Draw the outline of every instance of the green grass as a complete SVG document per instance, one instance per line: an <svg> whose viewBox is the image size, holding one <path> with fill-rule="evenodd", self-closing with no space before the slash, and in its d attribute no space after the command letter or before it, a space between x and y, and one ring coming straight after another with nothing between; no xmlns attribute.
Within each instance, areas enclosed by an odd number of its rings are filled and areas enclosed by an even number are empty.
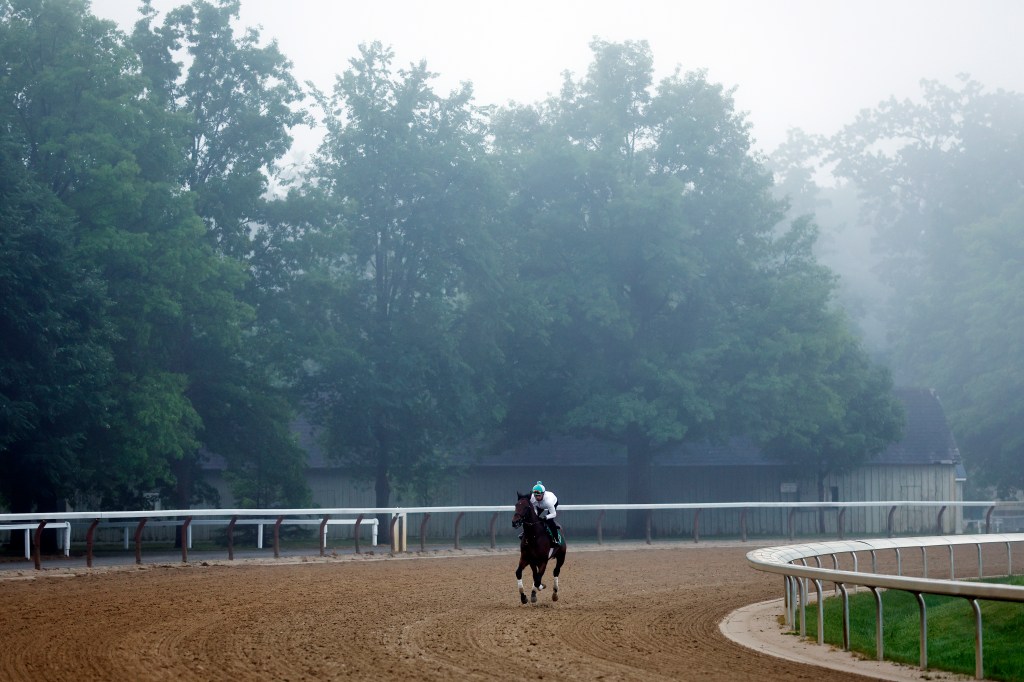
<svg viewBox="0 0 1024 682"><path fill-rule="evenodd" d="M965 674L973 676L975 668L974 612L966 598L924 595L927 609L928 633L928 668ZM1024 655L1019 644L1024 630L1024 604L979 600L982 614L984 678L1012 682L1024 682ZM881 592L883 608L883 648L885 659L914 666L919 666L920 610L915 597L907 592L890 590ZM863 588L850 596L850 625L851 649L871 659L876 658L875 634L875 599L871 592ZM837 596L826 598L824 606L824 638L827 643L842 647L842 599ZM817 607L811 603L806 610L808 633L817 633ZM1024 586L1024 575L987 581Z"/></svg>

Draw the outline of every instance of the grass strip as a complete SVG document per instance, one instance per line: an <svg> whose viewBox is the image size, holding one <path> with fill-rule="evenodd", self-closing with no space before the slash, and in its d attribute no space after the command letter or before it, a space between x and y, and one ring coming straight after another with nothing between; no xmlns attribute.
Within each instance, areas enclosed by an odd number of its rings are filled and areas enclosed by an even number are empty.
<svg viewBox="0 0 1024 682"><path fill-rule="evenodd" d="M973 676L975 669L974 613L966 598L924 594L927 612L928 630L928 668ZM1009 682L1024 682L1024 651L1019 644L1024 633L1024 604L979 600L982 616L984 678ZM885 659L914 666L919 666L920 609L913 593L896 590L881 591L883 614L883 649ZM875 632L875 599L869 590L863 588L850 595L850 626L851 650L871 659L876 659ZM841 648L843 641L841 596L826 597L824 608L824 637L826 642ZM809 605L806 611L808 633L817 633L817 608ZM984 581L1024 586L1024 575L986 580Z"/></svg>

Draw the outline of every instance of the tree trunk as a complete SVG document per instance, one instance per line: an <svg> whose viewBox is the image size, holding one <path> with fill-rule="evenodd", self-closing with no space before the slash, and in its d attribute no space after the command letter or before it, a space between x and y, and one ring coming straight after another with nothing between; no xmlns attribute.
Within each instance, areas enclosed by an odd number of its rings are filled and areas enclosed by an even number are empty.
<svg viewBox="0 0 1024 682"><path fill-rule="evenodd" d="M193 486L193 463L186 458L173 461L172 470L175 476L175 484L173 494L172 505L174 509L189 509L191 505ZM179 550L182 546L182 525L177 525L175 531L175 540L174 547Z"/></svg>
<svg viewBox="0 0 1024 682"><path fill-rule="evenodd" d="M631 426L627 438L627 502L631 504L642 504L651 502L651 450L649 440L635 427ZM646 537L646 523L648 512L644 510L627 510L626 534L627 538L637 539Z"/></svg>
<svg viewBox="0 0 1024 682"><path fill-rule="evenodd" d="M388 478L388 457L385 452L378 453L375 477L375 506L382 508L390 506L390 486ZM387 514L378 514L378 543L383 544L389 544L391 540L390 523L392 518Z"/></svg>
<svg viewBox="0 0 1024 682"><path fill-rule="evenodd" d="M65 511L65 501L57 497L52 491L52 486L42 477L31 476L35 485L26 485L14 488L10 493L9 506L12 513L32 513L61 512ZM58 534L50 529L42 533L40 537L40 553L44 555L54 555L59 553L58 542ZM29 532L34 537L35 529ZM12 546L14 536L12 534Z"/></svg>
<svg viewBox="0 0 1024 682"><path fill-rule="evenodd" d="M819 471L817 476L818 500L820 502L825 502L825 480L827 472ZM818 512L818 532L823 535L826 531L825 522L825 511L824 507L819 507Z"/></svg>

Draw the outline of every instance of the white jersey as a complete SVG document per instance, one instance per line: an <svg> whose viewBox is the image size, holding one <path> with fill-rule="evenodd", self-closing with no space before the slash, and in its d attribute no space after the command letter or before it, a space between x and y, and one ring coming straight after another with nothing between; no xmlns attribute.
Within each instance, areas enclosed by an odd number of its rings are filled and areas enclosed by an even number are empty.
<svg viewBox="0 0 1024 682"><path fill-rule="evenodd" d="M542 518L554 518L557 514L555 506L558 501L554 493L549 490L544 493L542 498L539 501L531 492L530 499L534 508Z"/></svg>

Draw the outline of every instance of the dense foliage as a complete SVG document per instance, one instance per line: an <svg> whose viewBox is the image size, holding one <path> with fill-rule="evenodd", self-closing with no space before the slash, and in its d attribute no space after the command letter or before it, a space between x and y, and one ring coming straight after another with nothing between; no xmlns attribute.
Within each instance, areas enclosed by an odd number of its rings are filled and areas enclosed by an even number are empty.
<svg viewBox="0 0 1024 682"><path fill-rule="evenodd" d="M388 506L396 492L429 502L455 464L487 450L566 433L617 441L628 451L630 502L648 501L651 459L659 448L685 441L750 436L780 457L824 474L861 463L900 435L888 371L871 362L835 304L836 278L813 255L818 229L810 218L786 218L787 203L774 198L772 175L751 148L749 125L726 90L698 70L653 82L653 56L645 42L593 43L592 67L580 77L567 74L560 94L535 105L486 110L475 107L470 86L439 95L425 63L398 68L388 47L368 43L340 75L332 92L302 92L275 43L263 44L255 30L236 35L238 0L197 0L162 17L145 2L131 36L92 16L85 0L0 0L0 50L7 66L0 81L0 283L4 303L0 311L0 492L13 510L56 508L64 499L135 508L153 491L183 507L203 499L203 458L221 457L240 503L267 506L308 502L303 456L290 427L299 412L323 426L325 452L352 474L374 480L379 506ZM319 110L324 142L300 177L283 193L275 165L289 149L291 128L313 120L303 106L307 94ZM986 217L985 231L997 241L1020 212L1019 205ZM985 262L992 250L974 249L969 256Z"/></svg>
<svg viewBox="0 0 1024 682"><path fill-rule="evenodd" d="M849 216L874 243L874 271L886 288L881 296L869 296L862 312L883 321L887 333L878 351L902 383L933 387L938 391L972 473L971 482L977 494L988 495L987 486L1006 496L1024 488L1024 434L1019 427L1024 417L1024 395L1020 390L1024 359L1018 339L1024 332L1024 300L1021 296L1024 255L1024 95L986 89L964 76L956 87L924 80L918 100L888 100L869 110L822 146L838 177L860 197L859 215Z"/></svg>

